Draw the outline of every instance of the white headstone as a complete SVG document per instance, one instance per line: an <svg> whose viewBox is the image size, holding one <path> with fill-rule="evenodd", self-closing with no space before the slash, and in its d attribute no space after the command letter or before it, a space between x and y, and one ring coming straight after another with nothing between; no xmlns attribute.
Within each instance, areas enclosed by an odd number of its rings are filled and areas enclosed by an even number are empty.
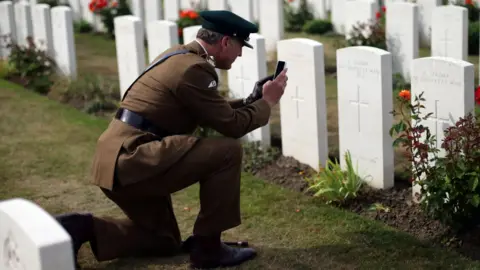
<svg viewBox="0 0 480 270"><path fill-rule="evenodd" d="M11 199L0 202L0 269L44 270L53 269L73 270L75 269L72 245L70 236L53 217L40 207L29 201L22 199Z"/></svg>
<svg viewBox="0 0 480 270"><path fill-rule="evenodd" d="M389 4L386 19L386 35L388 51L392 54L393 66L393 73L399 73L408 81L410 81L410 72L411 62L418 57L419 51L419 16L418 5L411 3L394 2Z"/></svg>
<svg viewBox="0 0 480 270"><path fill-rule="evenodd" d="M146 14L145 5L145 0L131 0L132 2L131 9L133 17L134 16L138 18L139 18L143 23L144 21L146 26L145 17L145 12Z"/></svg>
<svg viewBox="0 0 480 270"><path fill-rule="evenodd" d="M331 20L333 28L334 31L339 34L344 34L345 32L345 4L347 0L335 0L331 2Z"/></svg>
<svg viewBox="0 0 480 270"><path fill-rule="evenodd" d="M80 0L68 0L69 7L70 6L72 9L73 13L73 17L74 21L78 21L83 18L82 17L81 4Z"/></svg>
<svg viewBox="0 0 480 270"><path fill-rule="evenodd" d="M36 46L42 50L45 50L49 56L54 57L53 40L52 27L50 7L48 4L36 4L32 10L32 15L34 23L33 24L33 34Z"/></svg>
<svg viewBox="0 0 480 270"><path fill-rule="evenodd" d="M145 0L144 6L145 8L145 25L147 29L149 24L149 23L155 21L162 20L163 16L163 14L162 5L160 1L154 0ZM147 40L151 38L152 37L148 34L148 29L147 31Z"/></svg>
<svg viewBox="0 0 480 270"><path fill-rule="evenodd" d="M284 35L284 17L283 0L259 0L260 17L259 15L260 34L266 39L266 47L267 53L276 50L277 42L283 39Z"/></svg>
<svg viewBox="0 0 480 270"><path fill-rule="evenodd" d="M167 0L169 1L164 1L164 17L166 20L175 21L179 19L180 5L180 0Z"/></svg>
<svg viewBox="0 0 480 270"><path fill-rule="evenodd" d="M176 23L170 21L162 20L150 22L147 26L147 34L150 38L148 39L148 43L149 61L151 62L160 54L169 48L179 44L178 35L178 27Z"/></svg>
<svg viewBox="0 0 480 270"><path fill-rule="evenodd" d="M0 4L0 58L7 58L10 53L10 49L4 47L11 41L16 41L16 29L14 11L13 5L11 1L2 1Z"/></svg>
<svg viewBox="0 0 480 270"><path fill-rule="evenodd" d="M195 26L191 26L183 28L183 44L187 44L195 40L198 32L198 30L202 28L201 25L193 25Z"/></svg>
<svg viewBox="0 0 480 270"><path fill-rule="evenodd" d="M337 65L339 145L342 168L345 166L344 154L349 150L355 169L358 164L358 176L370 178L368 184L375 188L386 189L394 186L394 155L392 145L392 139L388 133L393 123L393 116L389 113L393 110L392 77L392 55L388 52L374 47L356 46L337 50Z"/></svg>
<svg viewBox="0 0 480 270"><path fill-rule="evenodd" d="M115 39L117 58L117 62L119 74L120 88L122 97L130 85L143 71L146 67L145 59L144 38L144 30L143 23L139 18L132 15L122 15L124 16L119 16L114 19L115 33Z"/></svg>
<svg viewBox="0 0 480 270"><path fill-rule="evenodd" d="M320 19L328 19L327 1L325 0L308 0L308 2L307 2L315 18Z"/></svg>
<svg viewBox="0 0 480 270"><path fill-rule="evenodd" d="M89 6L89 2L90 4L91 0L80 0L82 18L87 22L93 27L95 28L95 24L96 22L94 13L90 11Z"/></svg>
<svg viewBox="0 0 480 270"><path fill-rule="evenodd" d="M27 45L27 37L33 37L33 31L31 11L31 6L26 2L18 2L14 4L15 21L17 33L16 32L18 44L23 45Z"/></svg>
<svg viewBox="0 0 480 270"><path fill-rule="evenodd" d="M278 54L277 59L286 62L288 78L287 86L280 102L282 150L284 156L291 156L299 161L308 165L317 170L325 166L328 158L328 141L325 86L324 63L324 45L314 40L300 38L279 41L277 49Z"/></svg>
<svg viewBox="0 0 480 270"><path fill-rule="evenodd" d="M378 9L377 3L372 1L366 0L360 0L356 1L346 1L344 5L344 10L345 36L348 40L350 37L350 33L354 27L360 23L369 23L373 22L376 18L376 13Z"/></svg>
<svg viewBox="0 0 480 270"><path fill-rule="evenodd" d="M73 28L73 13L70 7L64 6L56 6L51 9L52 31L53 38L54 58L57 66L62 75L67 76L76 80L77 74L76 53Z"/></svg>
<svg viewBox="0 0 480 270"><path fill-rule="evenodd" d="M430 46L431 42L431 37L432 17L433 9L438 6L442 6L442 0L416 0L416 4L419 6L420 32L420 43L426 46Z"/></svg>
<svg viewBox="0 0 480 270"><path fill-rule="evenodd" d="M238 15L246 20L254 22L252 21L254 20L253 13L253 0L244 0L242 1L232 1L231 6L232 12Z"/></svg>
<svg viewBox="0 0 480 270"><path fill-rule="evenodd" d="M468 60L468 23L469 25L468 16L468 10L464 7L453 5L447 5L443 6L440 6L433 9L432 20L431 52L431 56L441 56L454 58L466 61Z"/></svg>
<svg viewBox="0 0 480 270"><path fill-rule="evenodd" d="M458 59L442 57L426 57L415 59L412 64L412 74L411 91L412 103L414 102L414 98L422 93L425 100L421 103L426 107L422 110L424 115L429 113L433 113L428 119L422 121L422 125L428 127L432 136L436 137L436 146L440 151L437 155L441 157L445 154L441 146L444 136L443 131L457 122L461 116L463 117L475 109L474 88L474 65L465 61ZM420 186L414 185L412 190L414 201L418 201L416 194L420 194Z"/></svg>
<svg viewBox="0 0 480 270"><path fill-rule="evenodd" d="M232 98L245 98L252 93L255 83L259 80L267 76L267 66L265 44L265 39L258 34L251 34L249 43L253 46L253 49L243 47L242 52L242 57L239 57L232 65L231 69L227 71L229 92ZM267 147L271 145L271 136L269 123L266 125L251 132L242 138L247 141L259 141L261 145Z"/></svg>
<svg viewBox="0 0 480 270"><path fill-rule="evenodd" d="M228 5L227 0L208 0L208 9L211 10L228 10Z"/></svg>

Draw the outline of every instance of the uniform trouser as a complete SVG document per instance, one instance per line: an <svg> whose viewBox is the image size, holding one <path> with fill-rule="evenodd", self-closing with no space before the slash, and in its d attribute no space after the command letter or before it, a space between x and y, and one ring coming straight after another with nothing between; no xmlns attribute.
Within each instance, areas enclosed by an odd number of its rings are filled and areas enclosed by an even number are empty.
<svg viewBox="0 0 480 270"><path fill-rule="evenodd" d="M231 138L202 138L196 144L182 159L166 173L157 179L147 180L110 191L102 189L106 196L119 206L127 217L123 219L116 219L105 217L94 217L95 241L90 244L98 262L123 257L154 256L171 255L172 252L178 252L181 244L181 236L173 210L170 194L183 189L197 182L200 182L200 210L194 225L193 233L197 235L208 235L221 232L240 225L240 187L242 148L239 141Z"/></svg>

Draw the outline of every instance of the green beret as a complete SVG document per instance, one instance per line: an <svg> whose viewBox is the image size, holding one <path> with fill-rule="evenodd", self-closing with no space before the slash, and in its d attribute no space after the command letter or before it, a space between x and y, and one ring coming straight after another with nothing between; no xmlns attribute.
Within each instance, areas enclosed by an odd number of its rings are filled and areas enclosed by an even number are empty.
<svg viewBox="0 0 480 270"><path fill-rule="evenodd" d="M205 11L201 11L199 14L202 20L202 27L206 29L226 35L238 38L243 41L243 45L253 49L253 46L248 43L250 33L258 33L258 27L254 24L231 12L226 10L207 10Z"/></svg>

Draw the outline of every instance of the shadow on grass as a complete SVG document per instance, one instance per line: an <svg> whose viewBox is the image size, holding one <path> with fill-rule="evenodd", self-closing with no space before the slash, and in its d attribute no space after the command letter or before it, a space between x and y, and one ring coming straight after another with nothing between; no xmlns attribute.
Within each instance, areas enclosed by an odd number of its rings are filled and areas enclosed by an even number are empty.
<svg viewBox="0 0 480 270"><path fill-rule="evenodd" d="M338 235L347 243L318 245L303 248L289 247L252 246L258 250L258 257L233 269L386 269L464 269L472 266L465 260L463 265L459 263L459 255L453 252L443 251L436 249L428 243L424 243L394 231L386 230L380 230L375 232L367 231L360 231ZM85 269L187 269L189 261L188 255L166 258L155 258L121 259L105 263L97 267Z"/></svg>

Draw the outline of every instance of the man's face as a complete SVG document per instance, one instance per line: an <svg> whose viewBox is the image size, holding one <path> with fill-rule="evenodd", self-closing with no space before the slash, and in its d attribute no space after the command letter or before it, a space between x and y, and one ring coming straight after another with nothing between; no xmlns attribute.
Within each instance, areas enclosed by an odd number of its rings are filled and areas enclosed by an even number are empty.
<svg viewBox="0 0 480 270"><path fill-rule="evenodd" d="M226 36L221 39L221 49L219 53L215 58L216 68L226 70L230 69L233 63L237 57L241 57L242 53L243 44L240 40L230 37Z"/></svg>

